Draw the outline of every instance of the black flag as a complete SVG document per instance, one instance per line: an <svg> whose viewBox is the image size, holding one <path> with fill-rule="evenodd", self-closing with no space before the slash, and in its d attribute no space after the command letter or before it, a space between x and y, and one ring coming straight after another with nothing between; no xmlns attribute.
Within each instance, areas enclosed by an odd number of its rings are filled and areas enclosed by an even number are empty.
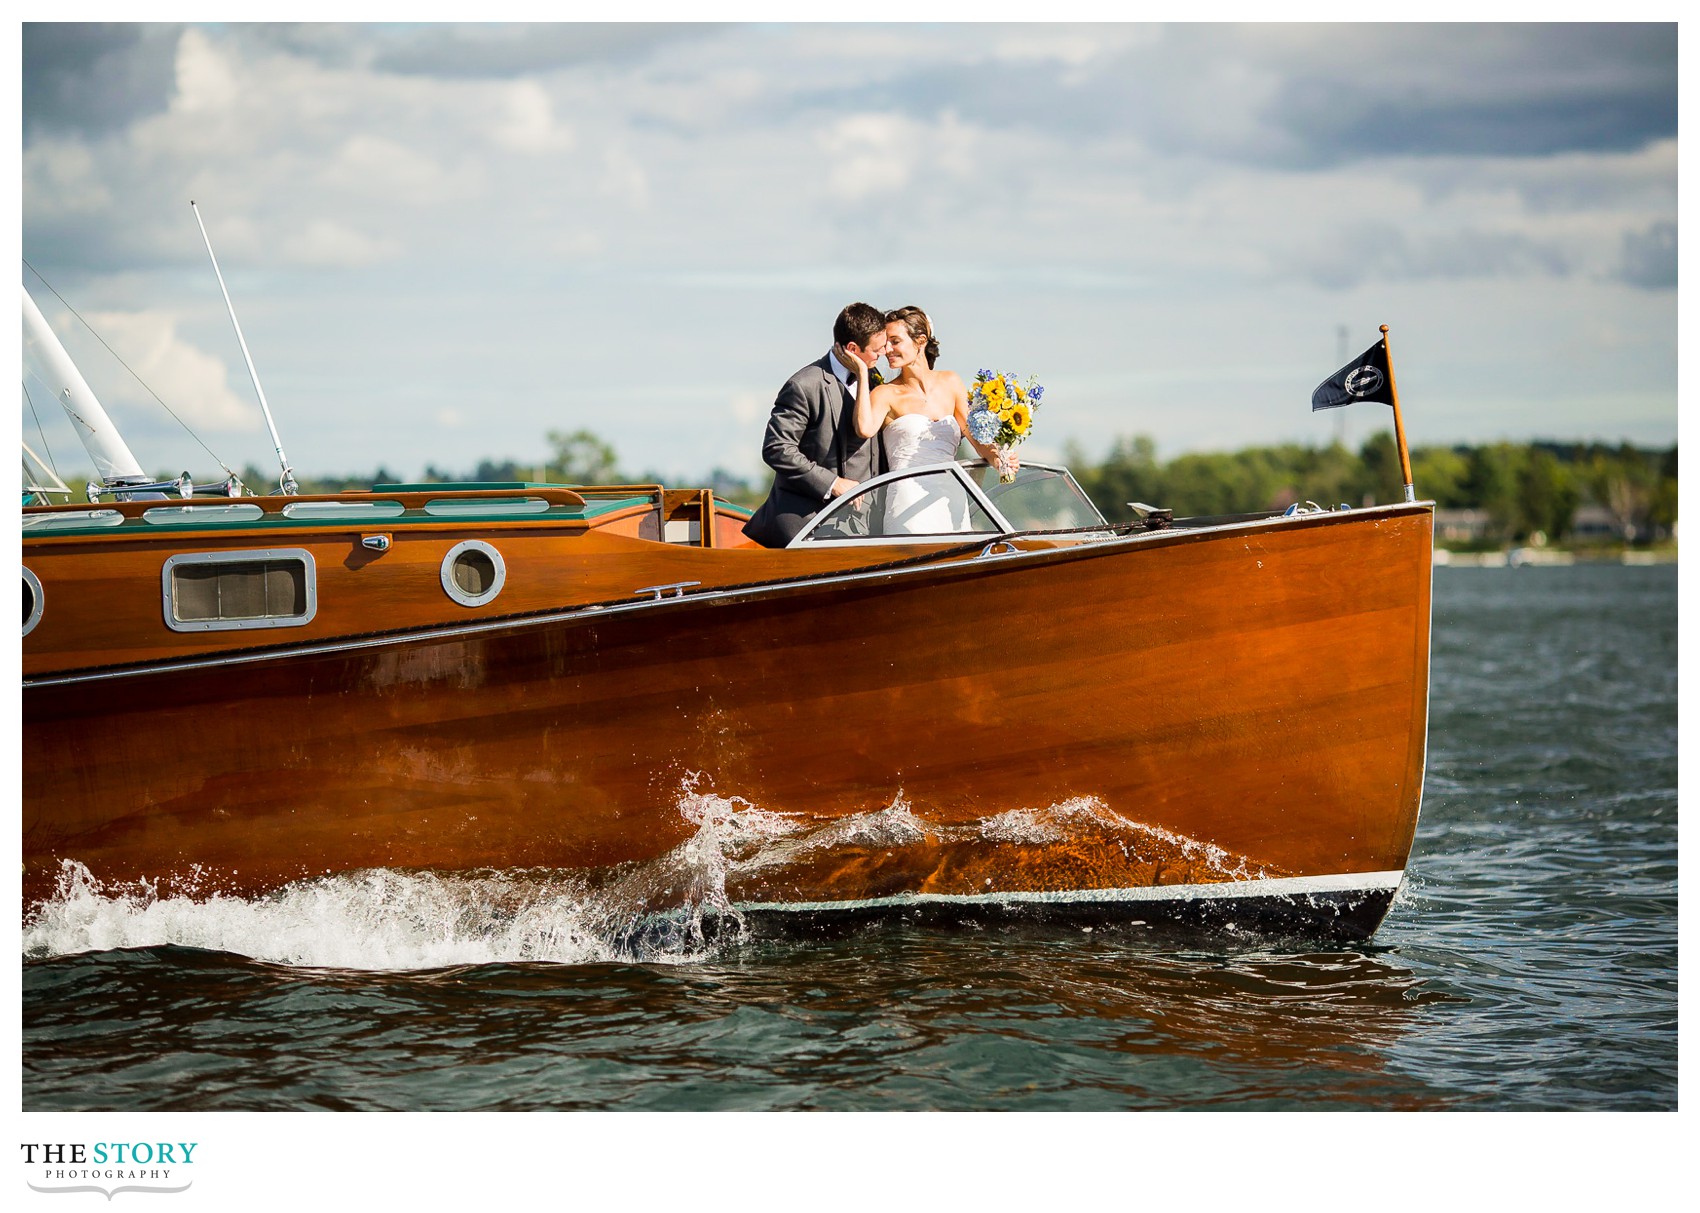
<svg viewBox="0 0 1700 1213"><path fill-rule="evenodd" d="M1394 401L1385 342L1379 341L1316 388L1312 397L1312 411L1342 406L1362 401L1370 401L1392 405Z"/></svg>

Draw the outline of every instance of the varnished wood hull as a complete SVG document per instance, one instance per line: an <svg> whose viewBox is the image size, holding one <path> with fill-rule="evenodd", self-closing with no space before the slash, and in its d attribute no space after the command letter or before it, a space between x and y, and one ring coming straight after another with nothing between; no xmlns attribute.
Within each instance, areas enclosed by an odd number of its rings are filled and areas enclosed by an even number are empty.
<svg viewBox="0 0 1700 1213"><path fill-rule="evenodd" d="M1408 859L1419 809L1426 735L1432 512L1424 505L1150 535L1098 544L708 592L677 600L555 612L29 683L24 692L24 893L27 904L48 896L66 859L108 883L150 880L159 890L259 892L302 878L363 868L616 870L660 859L700 830L679 808L686 790L738 798L794 821L801 835L902 802L920 832L911 846L801 846L794 857L733 872L728 900L772 920L824 922L869 909L951 914L972 905L1056 915L1108 912L1181 917L1235 901L1313 909L1351 935L1373 931ZM1059 807L1082 829L1018 832L984 826ZM1091 820L1132 823L1093 832Z"/></svg>

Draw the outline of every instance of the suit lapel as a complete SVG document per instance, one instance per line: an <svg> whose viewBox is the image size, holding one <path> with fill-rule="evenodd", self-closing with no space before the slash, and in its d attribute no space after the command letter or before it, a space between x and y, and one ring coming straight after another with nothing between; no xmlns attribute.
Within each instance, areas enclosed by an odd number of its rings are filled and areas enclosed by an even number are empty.
<svg viewBox="0 0 1700 1213"><path fill-rule="evenodd" d="M837 466L836 471L841 474L847 455L843 421L848 401L842 382L834 372L830 353L822 364L825 381L824 401L827 405L828 422L832 427L832 447Z"/></svg>

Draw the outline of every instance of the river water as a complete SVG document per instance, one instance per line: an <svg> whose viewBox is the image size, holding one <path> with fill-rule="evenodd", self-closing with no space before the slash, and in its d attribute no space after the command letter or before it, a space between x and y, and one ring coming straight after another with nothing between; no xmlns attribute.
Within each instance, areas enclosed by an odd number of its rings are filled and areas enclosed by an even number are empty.
<svg viewBox="0 0 1700 1213"><path fill-rule="evenodd" d="M889 925L834 939L620 941L569 886L497 918L468 909L491 902L449 882L381 873L258 901L136 903L78 885L22 931L22 1104L25 1111L452 1110L1321 1110L1670 1110L1677 1104L1677 582L1675 566L1436 570L1431 731L1425 806L1406 883L1374 941L1360 945L1161 934L1141 927L940 931Z"/></svg>

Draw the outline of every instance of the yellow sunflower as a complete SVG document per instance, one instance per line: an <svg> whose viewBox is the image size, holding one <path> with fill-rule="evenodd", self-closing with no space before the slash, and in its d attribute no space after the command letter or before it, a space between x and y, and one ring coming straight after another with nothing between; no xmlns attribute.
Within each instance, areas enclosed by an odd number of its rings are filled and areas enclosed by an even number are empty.
<svg viewBox="0 0 1700 1213"><path fill-rule="evenodd" d="M1009 414L1005 419L1017 435L1025 435L1030 428L1032 421L1032 410L1026 403L1017 403L1012 408Z"/></svg>

